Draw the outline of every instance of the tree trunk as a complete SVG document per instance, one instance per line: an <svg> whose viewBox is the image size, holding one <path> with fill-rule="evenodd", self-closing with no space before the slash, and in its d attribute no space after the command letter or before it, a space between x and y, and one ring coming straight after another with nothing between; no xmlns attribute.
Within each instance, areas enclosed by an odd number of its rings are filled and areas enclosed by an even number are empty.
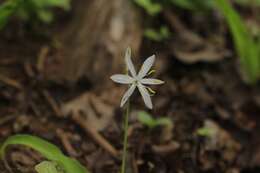
<svg viewBox="0 0 260 173"><path fill-rule="evenodd" d="M124 64L124 52L129 45L136 54L140 46L142 33L140 17L136 9L130 1L126 0L85 0L83 1L76 1L74 6L75 10L73 15L72 20L60 35L58 40L62 43L62 47L59 52L62 52L61 60L62 67L59 72L51 75L51 78L54 77L59 80L66 80L71 82L75 82L81 77L85 76L94 84L106 83L109 79L109 76L114 73L120 73Z"/></svg>

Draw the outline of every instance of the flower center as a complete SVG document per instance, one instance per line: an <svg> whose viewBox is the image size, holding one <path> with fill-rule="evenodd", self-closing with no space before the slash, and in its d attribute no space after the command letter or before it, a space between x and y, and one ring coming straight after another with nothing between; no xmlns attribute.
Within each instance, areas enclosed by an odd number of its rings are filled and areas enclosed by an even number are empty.
<svg viewBox="0 0 260 173"><path fill-rule="evenodd" d="M138 81L138 79L135 79L133 82L133 84L137 85Z"/></svg>

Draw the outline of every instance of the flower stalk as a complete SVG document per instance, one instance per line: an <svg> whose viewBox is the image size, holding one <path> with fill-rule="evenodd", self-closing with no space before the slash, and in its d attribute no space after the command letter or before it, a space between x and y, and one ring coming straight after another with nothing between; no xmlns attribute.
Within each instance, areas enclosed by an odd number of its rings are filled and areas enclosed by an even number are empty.
<svg viewBox="0 0 260 173"><path fill-rule="evenodd" d="M130 100L128 100L125 113L124 120L124 125L123 123L124 131L123 147L122 162L121 169L121 173L125 173L126 171L126 164L127 156L128 140L128 134L129 118L130 104Z"/></svg>

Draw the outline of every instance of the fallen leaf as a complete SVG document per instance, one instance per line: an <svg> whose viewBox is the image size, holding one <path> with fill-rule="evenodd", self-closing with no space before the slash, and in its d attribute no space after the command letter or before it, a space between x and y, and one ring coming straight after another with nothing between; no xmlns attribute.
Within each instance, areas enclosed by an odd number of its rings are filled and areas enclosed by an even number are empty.
<svg viewBox="0 0 260 173"><path fill-rule="evenodd" d="M75 100L70 101L62 106L62 110L63 114L67 115L70 114L80 114L85 117L83 118L87 121L85 122L94 129L98 131L100 131L107 127L108 124L110 124L113 118L113 107L110 106L106 104L99 99L95 94L88 92L83 94L79 97L74 99Z"/></svg>
<svg viewBox="0 0 260 173"><path fill-rule="evenodd" d="M120 88L115 88L115 87L107 89L100 93L100 91L93 92L86 92L82 94L78 97L62 105L61 110L64 115L74 114L78 114L84 117L85 123L92 127L94 129L98 131L100 131L104 130L107 126L115 123L114 116L114 110L117 106L116 104L120 105L118 104L120 103L115 100L120 100L121 96L118 95L122 93Z"/></svg>

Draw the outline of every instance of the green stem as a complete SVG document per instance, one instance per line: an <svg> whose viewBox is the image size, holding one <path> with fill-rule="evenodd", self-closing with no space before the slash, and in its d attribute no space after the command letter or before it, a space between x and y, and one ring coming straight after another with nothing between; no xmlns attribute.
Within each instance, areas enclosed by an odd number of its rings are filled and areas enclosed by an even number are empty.
<svg viewBox="0 0 260 173"><path fill-rule="evenodd" d="M121 169L121 173L125 173L126 171L126 164L127 154L128 138L128 123L129 115L130 105L130 101L128 101L127 104L127 106L124 118L124 133L123 148L122 162Z"/></svg>

